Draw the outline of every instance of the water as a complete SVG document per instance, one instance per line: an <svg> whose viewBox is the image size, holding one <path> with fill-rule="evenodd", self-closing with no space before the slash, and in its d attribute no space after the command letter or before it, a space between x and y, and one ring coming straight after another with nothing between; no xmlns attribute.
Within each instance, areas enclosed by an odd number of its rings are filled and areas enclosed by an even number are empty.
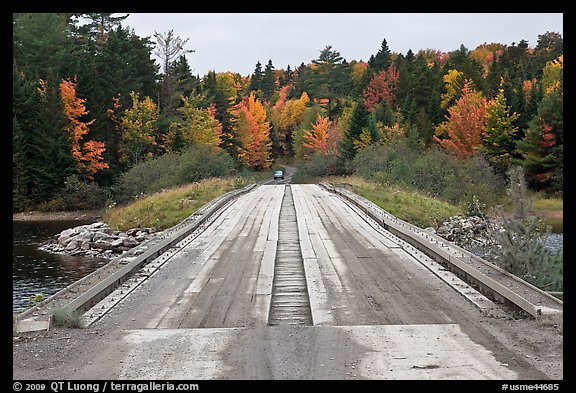
<svg viewBox="0 0 576 393"><path fill-rule="evenodd" d="M65 229L94 222L93 220L73 220L19 221L13 220L13 312L22 312L29 304L30 297L37 294L41 294L46 298L104 265L108 260L101 258L63 255L50 253L37 249L40 245Z"/></svg>

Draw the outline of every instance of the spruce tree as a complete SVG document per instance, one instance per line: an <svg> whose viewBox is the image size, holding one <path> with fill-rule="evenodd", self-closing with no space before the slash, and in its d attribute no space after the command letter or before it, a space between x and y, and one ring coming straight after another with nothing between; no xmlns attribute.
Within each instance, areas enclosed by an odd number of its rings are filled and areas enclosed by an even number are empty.
<svg viewBox="0 0 576 393"><path fill-rule="evenodd" d="M262 85L263 77L262 66L259 60L256 64L255 69L251 77L249 86L248 91L255 91L262 90Z"/></svg>
<svg viewBox="0 0 576 393"><path fill-rule="evenodd" d="M382 70L387 70L391 62L390 55L391 53L388 47L386 39L383 39L380 49L375 56L371 56L371 57L368 63L372 69L376 73Z"/></svg>
<svg viewBox="0 0 576 393"><path fill-rule="evenodd" d="M263 98L267 100L270 100L276 88L276 81L274 71L274 67L271 60L269 60L265 68L262 80L262 84Z"/></svg>
<svg viewBox="0 0 576 393"><path fill-rule="evenodd" d="M370 137L370 142L376 141L377 137L377 133L375 125L366 107L361 100L356 105L351 116L350 123L344 134L339 146L341 157L347 160L352 160L356 155L358 151L358 143L362 142L362 138L366 136Z"/></svg>

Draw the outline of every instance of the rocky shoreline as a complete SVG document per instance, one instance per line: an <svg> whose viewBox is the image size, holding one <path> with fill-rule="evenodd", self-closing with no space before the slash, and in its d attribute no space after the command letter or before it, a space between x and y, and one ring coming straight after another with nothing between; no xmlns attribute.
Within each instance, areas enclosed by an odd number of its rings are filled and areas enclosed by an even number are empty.
<svg viewBox="0 0 576 393"><path fill-rule="evenodd" d="M112 259L148 240L152 239L158 231L154 228L136 228L125 231L119 231L113 230L103 222L99 221L91 224L78 226L64 230L58 234L48 242L38 247L42 250L55 253L77 256L98 257Z"/></svg>
<svg viewBox="0 0 576 393"><path fill-rule="evenodd" d="M502 225L496 220L491 220L483 217L475 216L453 216L441 224L437 230L433 228L426 228L439 236L471 252L476 255L489 261L493 260L492 251L499 246L494 237L490 235L491 232L504 231ZM562 251L563 247L563 233L549 233L545 239L542 239L546 248L550 250L554 254Z"/></svg>

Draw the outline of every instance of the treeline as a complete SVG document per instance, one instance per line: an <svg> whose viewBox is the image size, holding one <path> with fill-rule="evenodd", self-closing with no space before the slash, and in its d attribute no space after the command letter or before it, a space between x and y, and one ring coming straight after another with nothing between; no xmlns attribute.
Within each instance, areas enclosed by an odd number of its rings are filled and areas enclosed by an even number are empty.
<svg viewBox="0 0 576 393"><path fill-rule="evenodd" d="M17 210L57 201L73 184L108 190L123 189L119 184L146 162L169 154L173 156L201 146L206 155L227 156L230 167L258 170L268 169L276 158L295 158L318 174L343 174L354 170L354 158L365 149L401 144L418 155L440 148L461 160L484 159L496 174L504 176L510 165L524 166L530 188L561 193L563 180L563 36L553 32L544 32L532 48L523 40L513 44L489 43L470 50L463 46L447 54L430 48L404 54L391 52L385 39L368 61L347 60L330 45L319 51L319 57L294 68L276 69L271 59L264 65L257 59L253 75L243 76L233 71L194 76L186 60L187 42L170 31L142 38L123 24L126 14L13 14L13 202ZM161 66L151 59L153 53L163 60Z"/></svg>

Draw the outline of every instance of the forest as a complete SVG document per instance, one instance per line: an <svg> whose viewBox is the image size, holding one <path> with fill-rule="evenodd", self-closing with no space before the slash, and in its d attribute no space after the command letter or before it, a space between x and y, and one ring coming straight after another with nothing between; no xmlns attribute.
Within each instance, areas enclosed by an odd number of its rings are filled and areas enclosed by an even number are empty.
<svg viewBox="0 0 576 393"><path fill-rule="evenodd" d="M140 37L124 24L126 14L14 13L13 22L13 211L29 209L64 209L71 194L83 192L86 208L99 208L110 200L121 201L138 195L144 188L125 190L128 178L150 183L152 161L174 162L173 157L189 157L184 177L191 182L203 177L222 176L242 170L265 171L279 161L297 162L306 171L317 176L352 173L359 162L395 152L397 160L422 157L450 157L465 166L472 160L481 160L494 176L505 178L511 167L523 167L529 188L562 197L563 177L563 37L557 32L543 32L532 46L522 38L513 43L485 43L472 49L461 46L449 52L417 47L403 54L390 51L385 37L367 60L346 59L330 44L318 49L317 59L276 69L272 59L254 59L254 72L247 76L232 71L193 75L185 56L195 56L186 37L179 37L175 31L156 32L153 37ZM153 58L153 53L163 61L159 65Z"/></svg>

